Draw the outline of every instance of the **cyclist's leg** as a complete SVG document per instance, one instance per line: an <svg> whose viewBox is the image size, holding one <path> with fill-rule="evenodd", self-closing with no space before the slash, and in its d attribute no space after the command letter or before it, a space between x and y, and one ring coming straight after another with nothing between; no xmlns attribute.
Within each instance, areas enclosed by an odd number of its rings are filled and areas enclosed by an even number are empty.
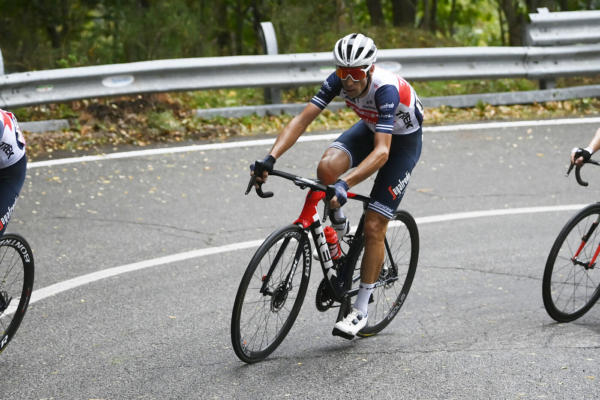
<svg viewBox="0 0 600 400"><path fill-rule="evenodd" d="M399 205L409 180L411 172L419 158L421 150L422 137L421 130L405 136L395 136L392 141L388 160L378 172L371 194L371 199L365 217L364 233L365 239L365 246L361 266L361 280L357 297L354 303L352 312L334 326L334 334L341 332L343 337L350 338L367 324L368 305L385 258L385 237L389 220L394 218L395 211Z"/></svg>
<svg viewBox="0 0 600 400"><path fill-rule="evenodd" d="M11 166L0 170L0 237L3 234L14 210L15 205L26 175L26 156L23 156L18 162Z"/></svg>
<svg viewBox="0 0 600 400"><path fill-rule="evenodd" d="M336 139L327 149L320 160L317 170L317 177L325 184L332 184L347 170L356 166L369 154L373 147L373 134L362 120L360 120Z"/></svg>
<svg viewBox="0 0 600 400"><path fill-rule="evenodd" d="M420 156L422 144L422 134L420 128L417 132L407 135L395 136L392 141L388 161L380 168L371 192L371 200L368 206L368 210L373 212L367 212L365 216L365 253L361 267L361 281L370 284L374 283L378 278L384 255L384 243L388 220L393 219L395 211L399 206L409 182L412 171Z"/></svg>

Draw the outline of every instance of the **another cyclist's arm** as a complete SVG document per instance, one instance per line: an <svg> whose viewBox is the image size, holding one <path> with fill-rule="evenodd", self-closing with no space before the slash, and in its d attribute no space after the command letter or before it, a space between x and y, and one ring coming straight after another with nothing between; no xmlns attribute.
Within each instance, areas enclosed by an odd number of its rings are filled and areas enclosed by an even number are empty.
<svg viewBox="0 0 600 400"><path fill-rule="evenodd" d="M571 156L571 163L576 163L574 164L580 165L590 157L594 153L600 149L600 128L599 128L592 139L589 144L585 149L577 148L572 151ZM587 154L584 153L587 152Z"/></svg>

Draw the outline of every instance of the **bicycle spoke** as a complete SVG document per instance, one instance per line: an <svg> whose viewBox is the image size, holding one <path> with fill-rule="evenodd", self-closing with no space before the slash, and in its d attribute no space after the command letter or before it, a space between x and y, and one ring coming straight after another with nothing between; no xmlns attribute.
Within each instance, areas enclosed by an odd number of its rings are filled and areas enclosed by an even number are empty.
<svg viewBox="0 0 600 400"><path fill-rule="evenodd" d="M274 349L283 338L291 326L289 321L294 319L298 311L296 306L302 302L308 281L304 282L302 267L305 263L301 260L295 261L297 257L304 257L301 247L302 243L296 226L283 229L279 235L272 235L272 239L268 239L257 251L260 256L254 257L242 282L240 289L245 286L245 293L242 298L237 298L232 321L232 338L235 352L243 360L249 362L263 358ZM235 337L239 337L240 342L236 343Z"/></svg>
<svg viewBox="0 0 600 400"><path fill-rule="evenodd" d="M547 263L543 286L544 304L549 314L558 321L563 322L570 321L583 315L595 302L598 295L598 286L600 282L600 269L595 265L598 261L593 259L600 243L600 231L597 227L600 220L600 207L593 205L580 211L562 230L553 247Z"/></svg>

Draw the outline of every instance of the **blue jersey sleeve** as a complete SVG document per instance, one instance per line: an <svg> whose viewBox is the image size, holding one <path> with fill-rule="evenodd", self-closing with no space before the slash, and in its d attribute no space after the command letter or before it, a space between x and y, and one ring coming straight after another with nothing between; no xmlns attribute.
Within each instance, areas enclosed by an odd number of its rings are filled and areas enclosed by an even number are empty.
<svg viewBox="0 0 600 400"><path fill-rule="evenodd" d="M397 107L400 101L399 92L393 85L384 85L377 89L375 93L375 101L378 112L378 120L375 128L376 132L392 133L394 126L394 111Z"/></svg>
<svg viewBox="0 0 600 400"><path fill-rule="evenodd" d="M342 85L341 79L334 72L329 75L322 85L318 93L312 98L310 102L317 106L322 110L337 96L341 93Z"/></svg>

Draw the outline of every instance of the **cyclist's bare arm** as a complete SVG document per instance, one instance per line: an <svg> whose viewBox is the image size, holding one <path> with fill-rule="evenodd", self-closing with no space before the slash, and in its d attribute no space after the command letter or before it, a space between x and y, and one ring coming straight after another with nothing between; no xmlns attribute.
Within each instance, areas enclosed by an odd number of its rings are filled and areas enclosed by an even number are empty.
<svg viewBox="0 0 600 400"><path fill-rule="evenodd" d="M277 137L272 149L271 149L270 154L277 159L290 148L295 144L298 139L304 132L307 128L321 112L321 109L311 103L308 103L301 113L293 118L284 128Z"/></svg>
<svg viewBox="0 0 600 400"><path fill-rule="evenodd" d="M298 139L304 132L310 124L319 114L322 110L313 104L312 103L308 103L301 113L293 118L283 129L277 137L273 146L269 154L271 156L276 160L295 144ZM265 182L268 176L268 172L264 171L261 177L257 177L257 183L261 183Z"/></svg>

